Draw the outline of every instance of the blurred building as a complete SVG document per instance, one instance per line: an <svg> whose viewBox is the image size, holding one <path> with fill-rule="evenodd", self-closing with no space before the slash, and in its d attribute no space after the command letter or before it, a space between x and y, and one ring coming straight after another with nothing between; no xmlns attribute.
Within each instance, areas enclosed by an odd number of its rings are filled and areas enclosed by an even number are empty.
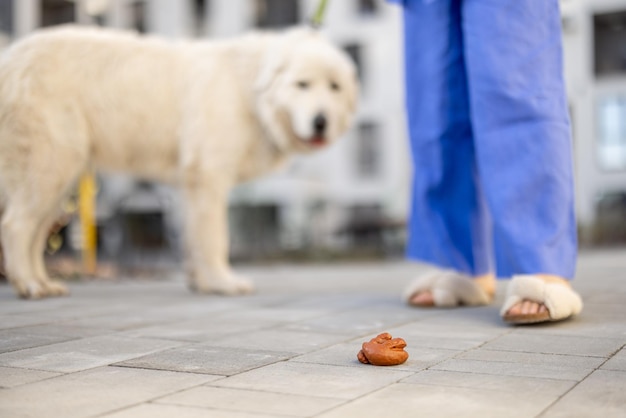
<svg viewBox="0 0 626 418"><path fill-rule="evenodd" d="M337 0L329 2L324 32L351 55L357 64L362 85L362 93L354 129L335 145L317 154L296 159L279 172L261 180L239 186L232 195L231 215L232 247L235 256L266 255L288 250L371 248L397 248L408 209L411 171L404 116L402 61L401 11L382 0ZM619 236L620 224L626 238L626 0L561 0L563 20L566 74L574 136L578 215L584 241L592 240L604 231ZM0 43L25 35L38 27L73 22L132 29L173 38L225 38L256 29L274 29L307 22L317 6L316 0L0 0ZM179 201L175 192L161 186L116 177L103 179L98 206L104 247L113 253L133 242L128 222L139 214L148 214L137 228L153 231L159 226L170 242L178 242ZM603 227L604 219L611 219L611 226ZM160 243L155 234L148 242Z"/></svg>
<svg viewBox="0 0 626 418"><path fill-rule="evenodd" d="M577 204L577 212L583 242L626 241L626 0L561 0L562 9L566 76L574 134Z"/></svg>

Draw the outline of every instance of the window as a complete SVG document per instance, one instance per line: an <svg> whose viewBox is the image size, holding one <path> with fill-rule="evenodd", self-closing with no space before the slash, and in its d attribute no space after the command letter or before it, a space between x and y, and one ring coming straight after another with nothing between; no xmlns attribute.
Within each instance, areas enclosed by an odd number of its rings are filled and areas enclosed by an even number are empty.
<svg viewBox="0 0 626 418"><path fill-rule="evenodd" d="M364 16L373 16L377 14L379 7L378 0L356 0L357 9L359 15Z"/></svg>
<svg viewBox="0 0 626 418"><path fill-rule="evenodd" d="M598 119L599 127L598 138L598 155L601 168L607 170L626 170L626 96L622 96L605 98L599 102L598 111Z"/></svg>
<svg viewBox="0 0 626 418"><path fill-rule="evenodd" d="M13 33L13 0L0 0L0 37L3 36L10 37Z"/></svg>
<svg viewBox="0 0 626 418"><path fill-rule="evenodd" d="M194 0L195 26L195 33L199 36L203 36L206 32L206 27L209 5L209 0Z"/></svg>
<svg viewBox="0 0 626 418"><path fill-rule="evenodd" d="M376 178L380 175L381 167L381 151L379 143L379 130L377 124L370 122L364 122L359 125L357 129L358 135L357 139L356 162L356 170L359 178L368 179Z"/></svg>
<svg viewBox="0 0 626 418"><path fill-rule="evenodd" d="M595 72L597 76L611 75L616 74L626 74L626 11L595 15L593 19L594 27L594 58Z"/></svg>
<svg viewBox="0 0 626 418"><path fill-rule="evenodd" d="M257 26L264 28L278 28L298 24L300 13L298 0L256 0L256 20Z"/></svg>
<svg viewBox="0 0 626 418"><path fill-rule="evenodd" d="M360 81L363 79L362 51L361 46L357 44L349 44L344 46L344 50L351 58L355 64L357 69L357 73Z"/></svg>
<svg viewBox="0 0 626 418"><path fill-rule="evenodd" d="M41 26L43 27L57 25L67 23L75 22L75 3L64 0L41 0Z"/></svg>
<svg viewBox="0 0 626 418"><path fill-rule="evenodd" d="M130 27L136 30L140 33L146 33L147 29L146 20L146 13L147 13L145 1L135 1L129 4L129 19Z"/></svg>

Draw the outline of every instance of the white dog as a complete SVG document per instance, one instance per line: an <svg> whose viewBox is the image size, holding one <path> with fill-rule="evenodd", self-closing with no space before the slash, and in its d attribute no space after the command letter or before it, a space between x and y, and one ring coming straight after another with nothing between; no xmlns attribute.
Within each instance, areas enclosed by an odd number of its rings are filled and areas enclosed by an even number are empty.
<svg viewBox="0 0 626 418"><path fill-rule="evenodd" d="M243 294L252 291L250 282L233 274L228 263L227 202L229 190L236 183L270 171L293 152L308 152L333 141L347 130L354 112L357 93L356 72L349 58L310 28L293 29L281 34L252 34L232 40L216 42L171 42L117 31L69 27L42 31L14 44L0 59L0 194L1 236L7 275L20 297L33 298L65 294L65 286L48 278L42 257L48 230L58 213L58 208L83 171L90 169L123 171L140 177L180 185L185 199L185 227L190 286L201 293Z"/></svg>

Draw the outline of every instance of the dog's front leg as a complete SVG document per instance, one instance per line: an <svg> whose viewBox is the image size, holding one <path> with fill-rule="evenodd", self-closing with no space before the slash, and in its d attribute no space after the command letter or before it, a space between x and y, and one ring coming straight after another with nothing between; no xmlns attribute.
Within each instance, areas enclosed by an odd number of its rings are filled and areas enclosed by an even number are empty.
<svg viewBox="0 0 626 418"><path fill-rule="evenodd" d="M210 183L188 185L184 189L186 199L185 203L186 247L189 265L188 271L189 277L189 284L192 290L202 293L215 293L229 295L247 294L253 291L253 286L250 281L233 273L230 267L228 259L229 244L228 235L228 185L210 182Z"/></svg>

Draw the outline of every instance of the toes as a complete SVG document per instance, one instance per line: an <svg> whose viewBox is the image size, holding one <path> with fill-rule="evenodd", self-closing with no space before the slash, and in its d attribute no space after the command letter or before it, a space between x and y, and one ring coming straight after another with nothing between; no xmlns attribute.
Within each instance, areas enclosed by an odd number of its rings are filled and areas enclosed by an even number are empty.
<svg viewBox="0 0 626 418"><path fill-rule="evenodd" d="M432 292L425 291L423 292L419 292L410 298L409 304L415 306L427 307L434 306L434 298Z"/></svg>
<svg viewBox="0 0 626 418"><path fill-rule="evenodd" d="M508 315L534 315L534 314L547 312L547 307L543 304L539 303L528 300L523 300L523 301L512 306L507 312Z"/></svg>

